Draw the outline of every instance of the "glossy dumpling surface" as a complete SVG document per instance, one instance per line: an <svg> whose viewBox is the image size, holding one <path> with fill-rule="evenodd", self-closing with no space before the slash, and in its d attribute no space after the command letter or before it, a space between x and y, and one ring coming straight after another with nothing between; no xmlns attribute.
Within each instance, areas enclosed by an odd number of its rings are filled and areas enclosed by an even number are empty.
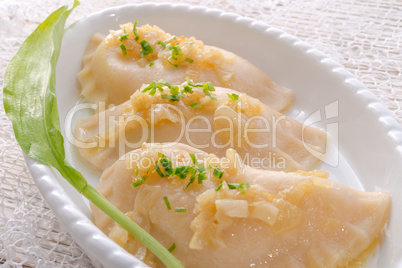
<svg viewBox="0 0 402 268"><path fill-rule="evenodd" d="M378 239L388 218L390 206L390 196L388 192L361 192L327 179L328 174L324 171L286 173L282 172L261 170L248 167L238 168L234 166L234 150L228 150L227 157L219 158L179 143L172 147L168 144L146 144L140 149L129 153L125 160L120 160L104 171L97 189L122 211L148 231L168 249L173 243L177 246L172 253L187 267L345 267ZM154 267L162 267L161 263L143 246L96 207L92 207L95 223L110 237L120 245L146 263ZM188 186L190 176L180 180L178 176L161 177L155 170L153 163L158 163L160 170L166 172L160 164L161 157L171 160L172 168L203 165L211 168L202 183L194 182ZM138 182L139 176L147 176L144 183L134 188L130 186L133 182ZM224 173L220 179L213 175L214 168L219 168ZM190 153L197 157L197 165L193 164ZM172 209L168 209L164 198L168 200ZM153 164L147 167L148 162Z"/></svg>
<svg viewBox="0 0 402 268"><path fill-rule="evenodd" d="M82 87L82 94L91 103L106 102L106 106L110 104L118 105L125 101L144 83L150 83L155 80L163 79L169 81L173 84L179 84L187 77L197 82L211 82L215 85L236 89L249 95L260 99L263 103L278 111L283 111L293 103L293 95L290 90L277 84L269 79L263 72L246 60L232 53L219 48L205 45L194 37L188 38L181 36L175 37L165 32L156 26L145 25L137 28L138 40L134 34L132 22L121 26L121 30L113 31L106 37L95 33L89 44L83 60L83 68L78 76ZM153 49L147 55L145 42ZM120 45L124 45L124 54ZM122 38L126 33L128 38Z"/></svg>
<svg viewBox="0 0 402 268"><path fill-rule="evenodd" d="M79 146L79 153L88 161L101 170L109 166L121 156L130 150L140 148L143 142L178 142L187 144L222 157L228 148L235 148L241 157L241 162L257 168L288 171L305 170L311 170L323 159L318 159L313 155L312 151L324 154L326 150L327 136L325 132L316 128L308 127L264 105L259 100L240 92L225 88L216 87L210 96L205 95L203 87L192 87L192 93L187 93L178 100L173 102L165 97L171 95L168 87L164 86L161 93L159 89L143 92L149 85L144 85L132 95L131 99L120 105L94 115L77 123L75 130L76 139L84 145ZM186 83L178 87L181 92L186 87Z"/></svg>

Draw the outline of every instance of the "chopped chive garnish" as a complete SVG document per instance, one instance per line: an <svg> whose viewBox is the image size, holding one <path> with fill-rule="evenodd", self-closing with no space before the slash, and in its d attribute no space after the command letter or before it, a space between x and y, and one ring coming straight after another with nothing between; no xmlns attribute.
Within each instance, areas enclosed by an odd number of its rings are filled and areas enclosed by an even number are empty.
<svg viewBox="0 0 402 268"><path fill-rule="evenodd" d="M205 95L210 97L211 99L216 101L217 99L210 94L211 91L215 91L215 89L212 83L210 82L208 82L203 84L203 91Z"/></svg>
<svg viewBox="0 0 402 268"><path fill-rule="evenodd" d="M185 97L187 93L192 94L194 92L192 87L203 87L204 94L214 100L218 100L215 97L211 96L210 91L215 91L214 87L211 82L204 83L200 83L194 84L187 76L186 80L188 84L183 86L183 90L180 90L179 86L173 86L169 83L162 79L161 78L158 82L154 81L141 91L143 93L150 91L148 94L154 96L157 88L161 92L163 92L163 86L167 86L170 90L170 94L162 94L161 97L163 99L168 99L172 102L179 101L183 97ZM202 107L202 105L195 101L194 101L189 104L192 108L197 109ZM151 62L153 60L147 59Z"/></svg>
<svg viewBox="0 0 402 268"><path fill-rule="evenodd" d="M163 92L164 91L163 86L163 85L158 83L156 86L159 90L161 92Z"/></svg>
<svg viewBox="0 0 402 268"><path fill-rule="evenodd" d="M186 77L185 79L189 86L196 87L204 87L202 86L206 83L195 83L192 81L191 81L189 77Z"/></svg>
<svg viewBox="0 0 402 268"><path fill-rule="evenodd" d="M194 154L189 154L190 158L191 158L194 165L198 164L197 159Z"/></svg>
<svg viewBox="0 0 402 268"><path fill-rule="evenodd" d="M176 247L175 243L173 243L168 249L169 252L172 252Z"/></svg>
<svg viewBox="0 0 402 268"><path fill-rule="evenodd" d="M187 166L182 166L178 167L173 170L172 175L175 175L179 177L179 179L183 179L182 180L186 178L189 173L191 169L191 167Z"/></svg>
<svg viewBox="0 0 402 268"><path fill-rule="evenodd" d="M118 39L120 41L127 40L129 35L126 31L125 27L124 30L124 34L120 35Z"/></svg>
<svg viewBox="0 0 402 268"><path fill-rule="evenodd" d="M159 161L161 165L161 166L164 170L163 173L167 176L171 175L173 170L172 167L172 163L165 155L161 154L162 156L162 157Z"/></svg>
<svg viewBox="0 0 402 268"><path fill-rule="evenodd" d="M185 190L195 181L197 174L197 170L194 170L194 171L189 180L189 182L185 188L183 189Z"/></svg>
<svg viewBox="0 0 402 268"><path fill-rule="evenodd" d="M167 196L164 196L163 198L166 205L169 211L170 209L171 211L171 205L170 204Z"/></svg>
<svg viewBox="0 0 402 268"><path fill-rule="evenodd" d="M189 86L193 86L194 83L193 82L189 77L186 77L185 79L187 83Z"/></svg>
<svg viewBox="0 0 402 268"><path fill-rule="evenodd" d="M127 51L125 45L124 44L120 44L120 47L122 51L122 53L125 57L127 55Z"/></svg>
<svg viewBox="0 0 402 268"><path fill-rule="evenodd" d="M231 189L235 190L239 190L243 195L245 193L245 189L244 187L248 188L246 189L250 188L250 186L248 182L239 184L235 183L228 183L228 187Z"/></svg>
<svg viewBox="0 0 402 268"><path fill-rule="evenodd" d="M158 82L159 84L164 85L168 87L170 90L172 88L171 84L170 84L164 80L162 79L161 78Z"/></svg>
<svg viewBox="0 0 402 268"><path fill-rule="evenodd" d="M166 176L161 170L159 167L158 161L156 161L155 164L155 169L161 178L162 177L166 177Z"/></svg>
<svg viewBox="0 0 402 268"><path fill-rule="evenodd" d="M198 165L198 174L199 172L198 179L198 184L202 184L202 181L207 179L206 175L205 175L207 172L203 163L199 164Z"/></svg>
<svg viewBox="0 0 402 268"><path fill-rule="evenodd" d="M179 213L186 213L187 212L186 208L175 208L174 212Z"/></svg>
<svg viewBox="0 0 402 268"><path fill-rule="evenodd" d="M192 42L182 42L185 44L190 45L194 44L194 41L190 41Z"/></svg>
<svg viewBox="0 0 402 268"><path fill-rule="evenodd" d="M234 183L228 183L229 190L230 189L234 189L234 190L238 188L240 184Z"/></svg>
<svg viewBox="0 0 402 268"><path fill-rule="evenodd" d="M154 80L153 82L146 87L146 88L141 91L143 93L144 93L156 87L156 83Z"/></svg>
<svg viewBox="0 0 402 268"><path fill-rule="evenodd" d="M155 164L155 169L160 176L162 177L166 177L172 175L173 172L172 163L166 156L160 153L158 153L159 158L160 157L159 161L156 161ZM160 169L159 165L160 163L161 167Z"/></svg>
<svg viewBox="0 0 402 268"><path fill-rule="evenodd" d="M215 191L219 191L222 187L223 186L223 182L221 183L220 184L215 190Z"/></svg>
<svg viewBox="0 0 402 268"><path fill-rule="evenodd" d="M167 60L167 62L177 68L178 68L178 64L175 64L170 61L171 57L170 56Z"/></svg>
<svg viewBox="0 0 402 268"><path fill-rule="evenodd" d="M180 90L179 86L176 85L174 86L165 81L166 80L160 79L158 82L154 81L140 92L144 93L150 90L149 95L154 96L157 89L161 92L163 92L163 86L167 86L170 90L170 94L162 94L161 97L163 99L167 99L173 102L179 101L183 97L185 97L187 93L192 94L194 92L192 87L203 87L203 91L205 95L210 97L213 100L217 100L215 97L211 96L210 91L215 91L215 89L211 82L203 83L199 83L195 84L186 76L187 85L183 85L183 89ZM197 109L202 107L202 105L195 101L194 101L189 104L192 108ZM151 62L150 66L152 66L153 60L147 59Z"/></svg>
<svg viewBox="0 0 402 268"><path fill-rule="evenodd" d="M135 36L135 40L138 41L139 39L139 34L138 34L136 26L137 26L138 21L136 20L133 27L133 32Z"/></svg>
<svg viewBox="0 0 402 268"><path fill-rule="evenodd" d="M177 86L172 86L170 89L170 93L173 95L178 95L179 93L179 87Z"/></svg>
<svg viewBox="0 0 402 268"><path fill-rule="evenodd" d="M215 88L211 82L206 82L205 84L204 82L203 88L205 88L209 91L215 91Z"/></svg>
<svg viewBox="0 0 402 268"><path fill-rule="evenodd" d="M140 43L140 44L142 48L140 52L141 57L144 57L149 54L153 52L153 49L151 45L145 40L141 40Z"/></svg>
<svg viewBox="0 0 402 268"><path fill-rule="evenodd" d="M133 183L130 185L134 188L137 187L141 185L145 182L148 177L147 175L142 176L140 175L138 179Z"/></svg>
<svg viewBox="0 0 402 268"><path fill-rule="evenodd" d="M166 44L164 42L160 41L158 41L157 44L160 44L158 45L162 46L163 49L166 49Z"/></svg>
<svg viewBox="0 0 402 268"><path fill-rule="evenodd" d="M186 62L193 63L194 61L194 60L190 58L186 58L185 60Z"/></svg>
<svg viewBox="0 0 402 268"><path fill-rule="evenodd" d="M188 86L189 85L184 85L183 88L182 92L185 93L191 93L189 94L193 93L192 87Z"/></svg>
<svg viewBox="0 0 402 268"><path fill-rule="evenodd" d="M149 67L152 67L154 65L154 61L152 59L148 59L148 61L150 61Z"/></svg>
<svg viewBox="0 0 402 268"><path fill-rule="evenodd" d="M156 92L156 87L153 87L149 93L149 95L154 96Z"/></svg>
<svg viewBox="0 0 402 268"><path fill-rule="evenodd" d="M176 176L180 180L185 180L190 175L189 181L185 188L183 189L184 191L192 184L197 180L198 184L202 184L204 180L208 179L207 173L211 171L212 167L210 164L206 169L204 163L198 163L197 159L194 154L189 154L194 166L180 166L173 169L173 163L166 156L161 153L157 153L159 158L155 163L154 167L156 172L161 178L165 178L172 179L172 176ZM213 172L214 177L222 178L223 172L219 168L215 168ZM231 186L237 189L235 183ZM166 204L167 202L167 198L164 198Z"/></svg>
<svg viewBox="0 0 402 268"><path fill-rule="evenodd" d="M207 172L199 174L197 178L198 180L198 184L202 184L204 180L208 179L207 178L205 174Z"/></svg>
<svg viewBox="0 0 402 268"><path fill-rule="evenodd" d="M215 167L213 172L213 176L215 176L217 178L221 179L224 173L225 172L221 170L217 167Z"/></svg>
<svg viewBox="0 0 402 268"><path fill-rule="evenodd" d="M244 189L244 185L248 190L250 188L250 184L247 182L245 183L241 183L239 189L243 194L245 193Z"/></svg>
<svg viewBox="0 0 402 268"><path fill-rule="evenodd" d="M175 45L173 46L169 46L169 50L172 50L172 54L171 57L173 60L178 60L182 59L183 55L182 51L179 45Z"/></svg>
<svg viewBox="0 0 402 268"><path fill-rule="evenodd" d="M137 177L139 172L138 165L136 167L135 177Z"/></svg>
<svg viewBox="0 0 402 268"><path fill-rule="evenodd" d="M191 104L190 102L190 106L194 109L197 109L203 107L197 102L193 102Z"/></svg>
<svg viewBox="0 0 402 268"><path fill-rule="evenodd" d="M235 94L236 93L231 94L227 93L228 97L232 100L238 100L239 95Z"/></svg>
<svg viewBox="0 0 402 268"><path fill-rule="evenodd" d="M168 99L172 102L178 101L180 100L180 96L176 95L172 95L164 94L160 96L162 97L160 98L164 99Z"/></svg>
<svg viewBox="0 0 402 268"><path fill-rule="evenodd" d="M177 37L175 36L173 36L169 38L164 41L165 44L177 39Z"/></svg>

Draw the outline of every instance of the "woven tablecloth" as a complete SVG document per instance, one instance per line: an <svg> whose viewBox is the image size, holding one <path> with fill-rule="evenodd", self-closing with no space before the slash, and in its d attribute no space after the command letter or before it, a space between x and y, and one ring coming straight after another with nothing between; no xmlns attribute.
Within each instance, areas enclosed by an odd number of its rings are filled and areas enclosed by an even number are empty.
<svg viewBox="0 0 402 268"><path fill-rule="evenodd" d="M402 0L362 0L358 1L348 0L316 0L312 1L280 0L263 1L249 0L245 1L235 0L190 0L175 2L192 4L229 11L267 23L299 38L325 53L344 66L367 86L394 115L398 122L402 124ZM5 115L1 91L0 100L1 104L0 113L0 265L7 267L93 267L92 263L61 225L39 193L28 171L20 148L15 140L10 122ZM0 0L0 88L3 89L3 80L6 66L26 37L55 9L71 2L66 0L36 1L8 1ZM90 0L82 0L81 5L73 12L68 24L91 13L108 7L146 1Z"/></svg>

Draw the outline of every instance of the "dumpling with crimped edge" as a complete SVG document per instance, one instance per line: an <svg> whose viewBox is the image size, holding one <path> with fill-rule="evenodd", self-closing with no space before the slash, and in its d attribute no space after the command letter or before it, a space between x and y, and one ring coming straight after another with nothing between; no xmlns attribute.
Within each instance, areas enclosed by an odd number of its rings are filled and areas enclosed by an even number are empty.
<svg viewBox="0 0 402 268"><path fill-rule="evenodd" d="M227 148L235 148L241 157L240 161L246 162L255 167L273 170L293 171L313 169L323 159L318 159L311 153L311 149L324 155L326 150L327 136L324 131L311 127L306 127L301 123L286 116L262 104L259 100L237 91L225 88L217 87L212 91L206 91L205 87L213 86L209 83L200 83L188 90L189 83L195 85L190 81L179 86L173 86L166 82L144 85L132 95L131 99L122 104L79 121L75 127L75 138L82 143L78 148L81 155L94 166L102 170L109 166L121 156L130 150L138 148L145 142L181 142L220 156L224 156ZM176 87L177 95L170 93Z"/></svg>
<svg viewBox="0 0 402 268"><path fill-rule="evenodd" d="M118 105L126 101L143 83L148 84L155 80L163 78L174 84L180 83L187 77L197 82L210 81L215 85L236 89L249 95L258 98L265 104L278 111L283 111L293 103L293 95L290 90L273 82L259 69L246 60L228 51L215 47L206 45L193 37L173 36L165 32L156 26L145 25L136 28L139 37L136 41L132 23L121 25L121 30L113 31L106 37L96 33L90 41L83 59L83 67L78 76L82 89L82 94L89 102L96 103L101 101L106 102L106 107L110 104ZM124 54L121 46L124 46Z"/></svg>
<svg viewBox="0 0 402 268"><path fill-rule="evenodd" d="M328 175L325 171L299 172L288 173L256 169L246 166L235 166L234 150L228 150L227 157L219 158L183 144L145 144L142 148L131 152L104 171L97 187L98 191L151 234L167 248L174 244L175 248L172 253L187 267L346 267L381 238L381 234L388 219L391 199L388 191L364 192L356 190L327 179ZM95 224L111 238L128 251L152 267L164 267L154 255L147 250L135 239L97 208L91 205ZM190 183L192 171L183 172L183 167L207 170L200 182L198 176ZM171 165L161 165L163 159ZM180 177L172 173L188 175Z"/></svg>

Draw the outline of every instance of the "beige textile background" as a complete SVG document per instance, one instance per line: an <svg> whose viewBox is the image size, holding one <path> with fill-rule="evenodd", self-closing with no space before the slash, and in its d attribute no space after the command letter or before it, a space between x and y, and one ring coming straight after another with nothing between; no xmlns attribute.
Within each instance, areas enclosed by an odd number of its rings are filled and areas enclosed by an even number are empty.
<svg viewBox="0 0 402 268"><path fill-rule="evenodd" d="M402 21L402 0L362 0L358 1L346 0L314 0L310 1L280 0L263 1L251 0L246 1L234 0L181 0L174 3L186 3L229 11L264 22L296 36L322 51L343 65L366 85L394 115L398 122L402 124ZM55 217L38 191L27 169L20 149L13 136L11 124L6 117L3 108L1 91L0 126L0 266L9 267L89 267L93 265ZM0 0L0 86L2 90L6 65L29 33L55 9L71 2L67 0L37 1L8 1ZM125 4L147 2L135 0L82 0L80 5L73 13L68 24L91 13L109 7Z"/></svg>

